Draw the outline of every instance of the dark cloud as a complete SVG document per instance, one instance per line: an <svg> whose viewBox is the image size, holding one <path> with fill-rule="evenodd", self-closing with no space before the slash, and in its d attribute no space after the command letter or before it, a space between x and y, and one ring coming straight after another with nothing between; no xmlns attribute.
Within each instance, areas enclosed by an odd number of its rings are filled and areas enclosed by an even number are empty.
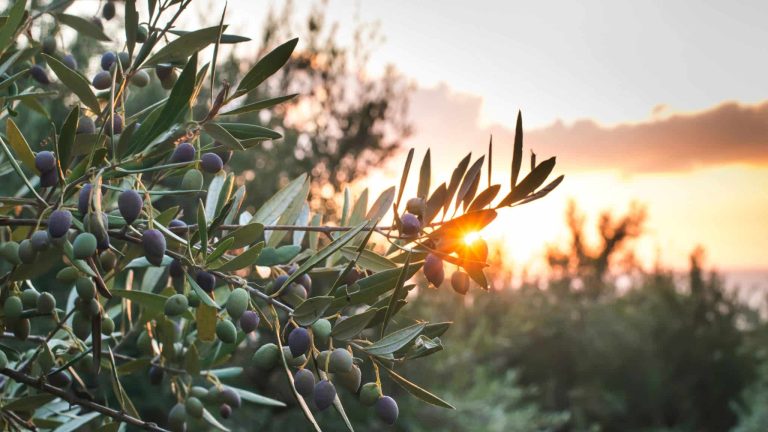
<svg viewBox="0 0 768 432"><path fill-rule="evenodd" d="M615 169L628 174L687 170L708 166L737 163L754 164L768 164L768 101L752 105L729 102L699 112L671 114L641 122L604 126L592 120L581 120L569 125L560 122L538 129L526 128L525 141L527 147L543 157L557 154L559 162L570 167L589 170ZM480 150L492 131L495 143L511 143L514 135L513 127L499 125L483 128L478 125L481 103L480 98L452 93L445 85L419 91L414 100L413 109L418 141L429 139L425 144L434 148L441 142L449 142L458 150L476 148ZM475 145L467 146L471 140Z"/></svg>

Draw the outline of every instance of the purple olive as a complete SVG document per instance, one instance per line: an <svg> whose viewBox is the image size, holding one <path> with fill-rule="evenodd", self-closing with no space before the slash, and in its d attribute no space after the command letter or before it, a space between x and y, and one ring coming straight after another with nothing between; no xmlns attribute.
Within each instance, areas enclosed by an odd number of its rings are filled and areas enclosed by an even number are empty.
<svg viewBox="0 0 768 432"><path fill-rule="evenodd" d="M112 78L109 72L105 71L100 71L92 78L92 83L93 87L99 90L105 90L110 88L112 83Z"/></svg>
<svg viewBox="0 0 768 432"><path fill-rule="evenodd" d="M41 174L40 179L40 183L41 187L53 187L57 185L58 181L58 171L54 169L54 170L49 171Z"/></svg>
<svg viewBox="0 0 768 432"><path fill-rule="evenodd" d="M52 152L48 151L41 151L35 155L34 163L36 168L38 172L42 174L54 170L56 167L56 160L55 156Z"/></svg>
<svg viewBox="0 0 768 432"><path fill-rule="evenodd" d="M105 71L109 71L112 66L115 62L117 58L115 53L110 51L109 52L105 52L102 56L100 62L101 68Z"/></svg>
<svg viewBox="0 0 768 432"><path fill-rule="evenodd" d="M206 292L211 293L215 287L216 280L214 275L208 272L204 271L199 271L196 276L196 281L199 286Z"/></svg>
<svg viewBox="0 0 768 432"><path fill-rule="evenodd" d="M223 161L219 156L214 153L206 153L202 155L200 165L203 170L214 175L223 169Z"/></svg>
<svg viewBox="0 0 768 432"><path fill-rule="evenodd" d="M166 249L166 242L165 238L161 232L155 229L149 229L144 232L142 242L146 257L149 262L154 265L157 266L161 265Z"/></svg>
<svg viewBox="0 0 768 432"><path fill-rule="evenodd" d="M183 142L176 147L173 152L169 160L170 163L177 163L190 162L194 160L196 151L194 146L187 142Z"/></svg>
<svg viewBox="0 0 768 432"><path fill-rule="evenodd" d="M380 419L389 425L393 425L396 421L398 417L399 411L398 406L395 400L388 396L382 396L376 401L375 405L375 409L376 413Z"/></svg>
<svg viewBox="0 0 768 432"><path fill-rule="evenodd" d="M243 313L239 320L240 326L244 333L250 333L256 330L258 327L260 320L258 313L254 311L248 310Z"/></svg>
<svg viewBox="0 0 768 432"><path fill-rule="evenodd" d="M53 238L58 238L63 237L67 233L71 226L72 220L72 214L67 210L56 210L49 215L48 226L48 233Z"/></svg>
<svg viewBox="0 0 768 432"><path fill-rule="evenodd" d="M310 370L306 369L300 369L295 373L294 378L294 386L298 393L306 398L308 398L312 396L316 382L314 374Z"/></svg>
<svg viewBox="0 0 768 432"><path fill-rule="evenodd" d="M432 254L428 254L425 259L423 269L424 274L428 281L434 285L435 287L439 287L442 283L444 279L444 268L442 259L436 255Z"/></svg>
<svg viewBox="0 0 768 432"><path fill-rule="evenodd" d="M36 64L30 68L29 72L33 79L39 83L45 85L50 84L50 80L45 69L41 66Z"/></svg>
<svg viewBox="0 0 768 432"><path fill-rule="evenodd" d="M311 339L308 331L304 328L297 328L291 332L288 337L288 343L292 356L297 357L306 353L309 348L311 343Z"/></svg>
<svg viewBox="0 0 768 432"><path fill-rule="evenodd" d="M409 213L405 213L401 218L401 233L405 236L414 236L418 234L421 228L421 223L415 215Z"/></svg>
<svg viewBox="0 0 768 432"><path fill-rule="evenodd" d="M314 400L315 404L320 411L324 410L331 406L336 396L336 390L333 384L327 380L322 380L315 385L314 392Z"/></svg>
<svg viewBox="0 0 768 432"><path fill-rule="evenodd" d="M143 201L140 194L134 190L129 189L120 193L118 200L118 208L126 223L130 225L134 221L135 221L140 214L143 207Z"/></svg>

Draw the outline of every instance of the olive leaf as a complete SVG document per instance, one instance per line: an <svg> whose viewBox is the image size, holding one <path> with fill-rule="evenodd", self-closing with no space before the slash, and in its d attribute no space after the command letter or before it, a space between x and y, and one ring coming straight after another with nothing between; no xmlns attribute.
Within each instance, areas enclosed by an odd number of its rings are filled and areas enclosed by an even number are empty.
<svg viewBox="0 0 768 432"><path fill-rule="evenodd" d="M316 296L305 300L294 309L292 316L297 323L302 326L309 326L322 317L324 313L331 303L334 298L329 296Z"/></svg>
<svg viewBox="0 0 768 432"><path fill-rule="evenodd" d="M371 345L364 347L364 351L371 355L380 356L393 353L406 345L419 335L422 332L426 325L425 323L417 323L389 334L383 337Z"/></svg>
<svg viewBox="0 0 768 432"><path fill-rule="evenodd" d="M239 97L253 90L257 87L265 80L276 72L287 62L294 50L298 42L298 37L280 45L257 62L241 81L234 96Z"/></svg>
<svg viewBox="0 0 768 432"><path fill-rule="evenodd" d="M89 20L77 16L60 13L55 15L58 22L72 28L77 31L78 34L81 34L103 42L108 42L112 40L97 26Z"/></svg>
<svg viewBox="0 0 768 432"><path fill-rule="evenodd" d="M99 102L92 90L90 84L87 79L78 72L71 69L54 57L44 54L43 55L48 65L67 88L73 92L80 100L86 106L95 113L100 113L101 109Z"/></svg>

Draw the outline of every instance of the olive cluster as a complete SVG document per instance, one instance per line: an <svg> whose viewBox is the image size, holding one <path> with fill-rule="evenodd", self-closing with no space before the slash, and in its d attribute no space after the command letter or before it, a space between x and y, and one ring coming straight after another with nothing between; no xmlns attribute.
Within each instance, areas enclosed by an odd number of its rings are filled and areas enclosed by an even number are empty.
<svg viewBox="0 0 768 432"><path fill-rule="evenodd" d="M205 427L201 420L203 417L206 405L211 406L217 406L220 416L225 419L229 418L232 414L233 409L240 408L242 404L242 400L240 394L235 390L229 387L215 385L208 388L201 386L193 386L189 388L186 397L183 402L179 402L171 408L168 417L168 426L172 432L183 432L189 430L197 430Z"/></svg>

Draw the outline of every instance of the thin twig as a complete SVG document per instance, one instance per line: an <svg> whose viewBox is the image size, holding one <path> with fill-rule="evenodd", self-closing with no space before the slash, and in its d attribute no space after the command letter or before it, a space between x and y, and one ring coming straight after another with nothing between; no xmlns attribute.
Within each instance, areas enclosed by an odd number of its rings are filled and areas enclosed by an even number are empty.
<svg viewBox="0 0 768 432"><path fill-rule="evenodd" d="M18 382L39 390L56 396L72 404L80 406L95 411L119 421L148 431L165 432L169 432L151 422L145 422L120 411L105 406L89 400L80 398L67 391L46 383L43 381L28 375L9 368L2 368L0 373Z"/></svg>

